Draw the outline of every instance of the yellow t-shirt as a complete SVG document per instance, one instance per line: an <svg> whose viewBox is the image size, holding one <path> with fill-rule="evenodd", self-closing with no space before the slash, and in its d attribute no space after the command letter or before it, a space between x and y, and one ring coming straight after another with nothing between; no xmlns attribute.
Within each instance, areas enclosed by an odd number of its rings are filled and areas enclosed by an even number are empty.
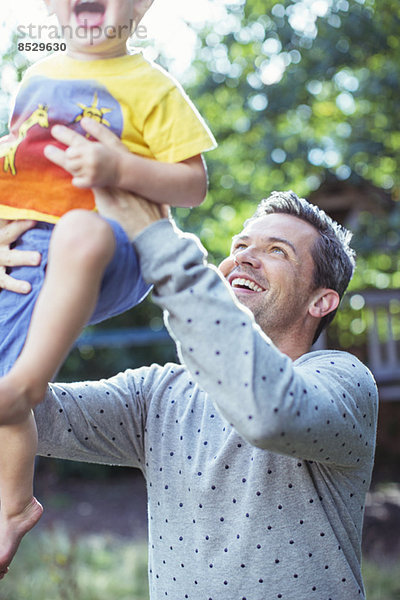
<svg viewBox="0 0 400 600"><path fill-rule="evenodd" d="M53 55L35 64L28 69L19 88L10 122L10 134L0 145L0 218L9 219L29 218L54 223L66 212L74 208L95 209L92 190L72 187L70 174L44 157L43 150L48 143L65 148L50 135L50 128L57 123L66 125L85 135L79 123L85 115L102 123L118 135L130 151L155 160L173 163L192 157L215 147L215 140L196 109L178 83L161 68L145 60L140 53L111 59L88 61L79 61L63 55Z"/></svg>

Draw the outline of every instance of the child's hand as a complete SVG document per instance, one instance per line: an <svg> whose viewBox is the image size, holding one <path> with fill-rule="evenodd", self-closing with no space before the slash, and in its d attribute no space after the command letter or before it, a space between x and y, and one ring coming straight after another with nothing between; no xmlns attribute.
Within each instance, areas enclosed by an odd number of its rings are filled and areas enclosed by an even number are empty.
<svg viewBox="0 0 400 600"><path fill-rule="evenodd" d="M72 184L79 188L113 187L118 185L119 175L119 152L128 151L116 135L104 126L89 118L81 120L82 127L98 141L90 141L78 133L64 126L57 125L52 128L51 133L56 140L69 147L64 151L55 146L49 145L45 147L44 154L49 160L68 171L73 176Z"/></svg>

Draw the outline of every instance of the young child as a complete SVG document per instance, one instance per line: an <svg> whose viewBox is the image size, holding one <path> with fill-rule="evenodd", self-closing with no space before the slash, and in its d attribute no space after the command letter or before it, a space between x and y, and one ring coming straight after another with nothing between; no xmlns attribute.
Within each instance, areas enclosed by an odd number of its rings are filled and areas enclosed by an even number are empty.
<svg viewBox="0 0 400 600"><path fill-rule="evenodd" d="M52 55L29 68L19 89L10 123L10 134L0 146L0 157L3 161L0 177L0 219L34 219L38 224L21 238L19 248L37 249L42 255L41 269L17 268L12 275L31 282L32 292L25 296L4 291L0 295L0 333L1 355L0 404L0 479L1 501L0 526L0 579L4 576L22 538L39 521L43 508L33 496L33 469L37 434L31 409L43 399L47 383L54 375L86 322L94 323L126 310L140 301L149 289L141 277L136 256L130 241L118 224L104 219L96 212L92 188L115 187L128 190L155 202L179 206L199 205L206 193L207 181L201 153L216 146L213 137L179 86L161 68L150 64L139 54L127 55L126 41L151 4L153 0L44 0L49 9L55 12L66 38L67 55Z"/></svg>

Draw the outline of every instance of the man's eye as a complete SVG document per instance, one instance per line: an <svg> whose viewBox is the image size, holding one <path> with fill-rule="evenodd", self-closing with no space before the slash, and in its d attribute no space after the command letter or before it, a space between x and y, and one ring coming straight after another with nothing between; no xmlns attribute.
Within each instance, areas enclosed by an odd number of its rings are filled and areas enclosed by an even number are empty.
<svg viewBox="0 0 400 600"><path fill-rule="evenodd" d="M285 250L280 247L272 247L271 250L274 253L278 253L284 256L286 256L286 254Z"/></svg>
<svg viewBox="0 0 400 600"><path fill-rule="evenodd" d="M240 244L236 244L234 248L234 251L238 251L239 250L247 248L245 247L247 246L243 243L238 243Z"/></svg>

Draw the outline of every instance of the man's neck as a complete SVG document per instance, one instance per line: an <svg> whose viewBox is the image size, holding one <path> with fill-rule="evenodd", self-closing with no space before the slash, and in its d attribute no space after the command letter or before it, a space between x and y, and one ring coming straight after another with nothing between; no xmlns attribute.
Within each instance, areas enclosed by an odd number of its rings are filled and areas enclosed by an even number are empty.
<svg viewBox="0 0 400 600"><path fill-rule="evenodd" d="M278 349L284 354L285 354L294 361L298 359L301 356L305 354L310 351L310 346L305 346L304 348L300 349L299 349L298 345L295 346L290 344L286 345L280 344L282 345L277 345Z"/></svg>
<svg viewBox="0 0 400 600"><path fill-rule="evenodd" d="M308 335L303 331L301 332L288 332L283 334L276 332L269 333L266 332L276 347L284 354L285 354L294 361L298 359L301 356L309 352L312 344L312 337Z"/></svg>

